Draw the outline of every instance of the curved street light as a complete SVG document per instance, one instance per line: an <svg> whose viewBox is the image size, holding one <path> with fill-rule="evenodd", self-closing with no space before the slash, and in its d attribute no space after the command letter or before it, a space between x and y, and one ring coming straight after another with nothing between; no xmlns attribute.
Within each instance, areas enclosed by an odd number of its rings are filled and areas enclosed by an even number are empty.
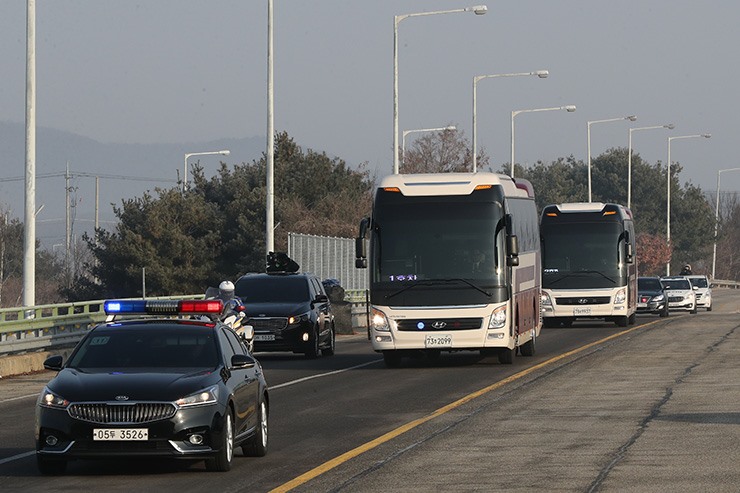
<svg viewBox="0 0 740 493"><path fill-rule="evenodd" d="M407 18L434 15L453 13L472 12L478 15L484 15L487 11L487 5L476 5L476 6L464 8L438 11L424 12L405 14L394 16L394 41L393 46L394 50L393 57L394 68L393 75L394 88L393 97L393 150L394 174L399 174L399 148L398 144L399 130L398 105L398 26L400 22Z"/></svg>
<svg viewBox="0 0 740 493"><path fill-rule="evenodd" d="M511 156L510 177L514 179L515 147L515 129L514 120L517 115L523 113L540 112L549 111L564 110L568 112L576 112L576 105L566 105L566 106L519 110L511 111L511 141L510 146Z"/></svg>
<svg viewBox="0 0 740 493"><path fill-rule="evenodd" d="M188 165L188 161L189 157L195 156L210 155L229 155L231 151L227 150L222 150L220 151L212 151L204 152L186 153L184 156L184 167L183 192L187 190L188 186L188 179L187 175Z"/></svg>
<svg viewBox="0 0 740 493"><path fill-rule="evenodd" d="M591 125L594 124L621 121L623 120L636 121L637 117L633 115L623 117L606 119L601 120L589 121L587 123L587 151L588 173L588 203L592 202L591 168Z"/></svg>
<svg viewBox="0 0 740 493"><path fill-rule="evenodd" d="M671 197L670 193L671 175L670 171L671 167L671 143L673 140L694 138L710 138L712 134L692 134L694 135L689 135L668 137L667 169L667 215L666 222L667 236L666 234L667 243L670 247L670 207ZM670 259L666 265L666 275L670 276Z"/></svg>
<svg viewBox="0 0 740 493"><path fill-rule="evenodd" d="M525 76L536 76L539 78L546 78L550 75L548 70L537 70L539 71L516 73L497 74L487 75L481 75L473 77L473 98L472 103L473 107L472 112L472 144L473 152L472 156L473 168L473 173L477 172L477 83L481 80L489 78Z"/></svg>
<svg viewBox="0 0 740 493"><path fill-rule="evenodd" d="M430 132L451 130L452 131L456 130L456 126L450 125L451 126L432 128L414 129L410 130L406 130L402 132L402 147L401 154L404 158L405 162L405 142L406 136L412 133L425 132Z"/></svg>
<svg viewBox="0 0 740 493"><path fill-rule="evenodd" d="M632 148L632 135L633 131L647 130L654 129L658 129L663 128L671 130L675 128L674 124L667 124L665 125L648 126L646 127L630 128L628 134L629 132L628 143L628 173L627 196L627 207L630 208L631 206L631 190Z"/></svg>

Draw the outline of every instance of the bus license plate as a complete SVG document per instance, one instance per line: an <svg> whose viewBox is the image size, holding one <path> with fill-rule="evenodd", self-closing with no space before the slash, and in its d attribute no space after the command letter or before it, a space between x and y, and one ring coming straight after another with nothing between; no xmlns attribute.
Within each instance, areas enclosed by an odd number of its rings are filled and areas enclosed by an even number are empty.
<svg viewBox="0 0 740 493"><path fill-rule="evenodd" d="M425 338L425 348L450 348L452 345L452 338L451 334L428 334Z"/></svg>
<svg viewBox="0 0 740 493"><path fill-rule="evenodd" d="M144 428L140 429L93 429L93 441L144 441L148 440L148 429Z"/></svg>
<svg viewBox="0 0 740 493"><path fill-rule="evenodd" d="M591 315L591 308L589 307L576 307L578 308L574 308L573 313L574 316L586 316Z"/></svg>

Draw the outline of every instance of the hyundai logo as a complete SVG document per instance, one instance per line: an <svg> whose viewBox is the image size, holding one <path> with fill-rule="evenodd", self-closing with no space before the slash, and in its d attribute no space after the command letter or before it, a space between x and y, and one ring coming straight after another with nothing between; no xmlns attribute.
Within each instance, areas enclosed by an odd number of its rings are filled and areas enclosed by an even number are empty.
<svg viewBox="0 0 740 493"><path fill-rule="evenodd" d="M129 400L129 397L125 395L119 395L115 397L115 400L120 401L125 401Z"/></svg>
<svg viewBox="0 0 740 493"><path fill-rule="evenodd" d="M580 298L579 300L578 298L578 303L581 304L586 304L588 303L588 299L586 298Z"/></svg>
<svg viewBox="0 0 740 493"><path fill-rule="evenodd" d="M435 329L442 329L446 327L447 323L443 321L436 321L432 323L432 327Z"/></svg>

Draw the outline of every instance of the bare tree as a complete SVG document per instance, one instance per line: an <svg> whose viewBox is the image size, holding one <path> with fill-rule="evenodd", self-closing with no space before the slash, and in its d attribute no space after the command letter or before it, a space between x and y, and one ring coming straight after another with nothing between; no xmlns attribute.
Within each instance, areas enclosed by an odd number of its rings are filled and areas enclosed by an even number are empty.
<svg viewBox="0 0 740 493"><path fill-rule="evenodd" d="M472 172L472 152L469 141L464 137L464 132L450 129L446 129L438 132L425 134L414 140L410 147L401 157L400 172L405 174L418 173L464 172ZM484 169L489 163L489 158L484 151L480 150L477 157L477 164L480 169Z"/></svg>

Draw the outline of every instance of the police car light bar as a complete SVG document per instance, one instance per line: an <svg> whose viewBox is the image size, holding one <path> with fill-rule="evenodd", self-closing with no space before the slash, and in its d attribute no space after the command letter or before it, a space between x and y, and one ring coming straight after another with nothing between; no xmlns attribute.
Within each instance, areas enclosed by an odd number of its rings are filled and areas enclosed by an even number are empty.
<svg viewBox="0 0 740 493"><path fill-rule="evenodd" d="M104 310L106 314L138 314L161 315L198 314L221 313L224 303L220 300L107 300L104 304Z"/></svg>

